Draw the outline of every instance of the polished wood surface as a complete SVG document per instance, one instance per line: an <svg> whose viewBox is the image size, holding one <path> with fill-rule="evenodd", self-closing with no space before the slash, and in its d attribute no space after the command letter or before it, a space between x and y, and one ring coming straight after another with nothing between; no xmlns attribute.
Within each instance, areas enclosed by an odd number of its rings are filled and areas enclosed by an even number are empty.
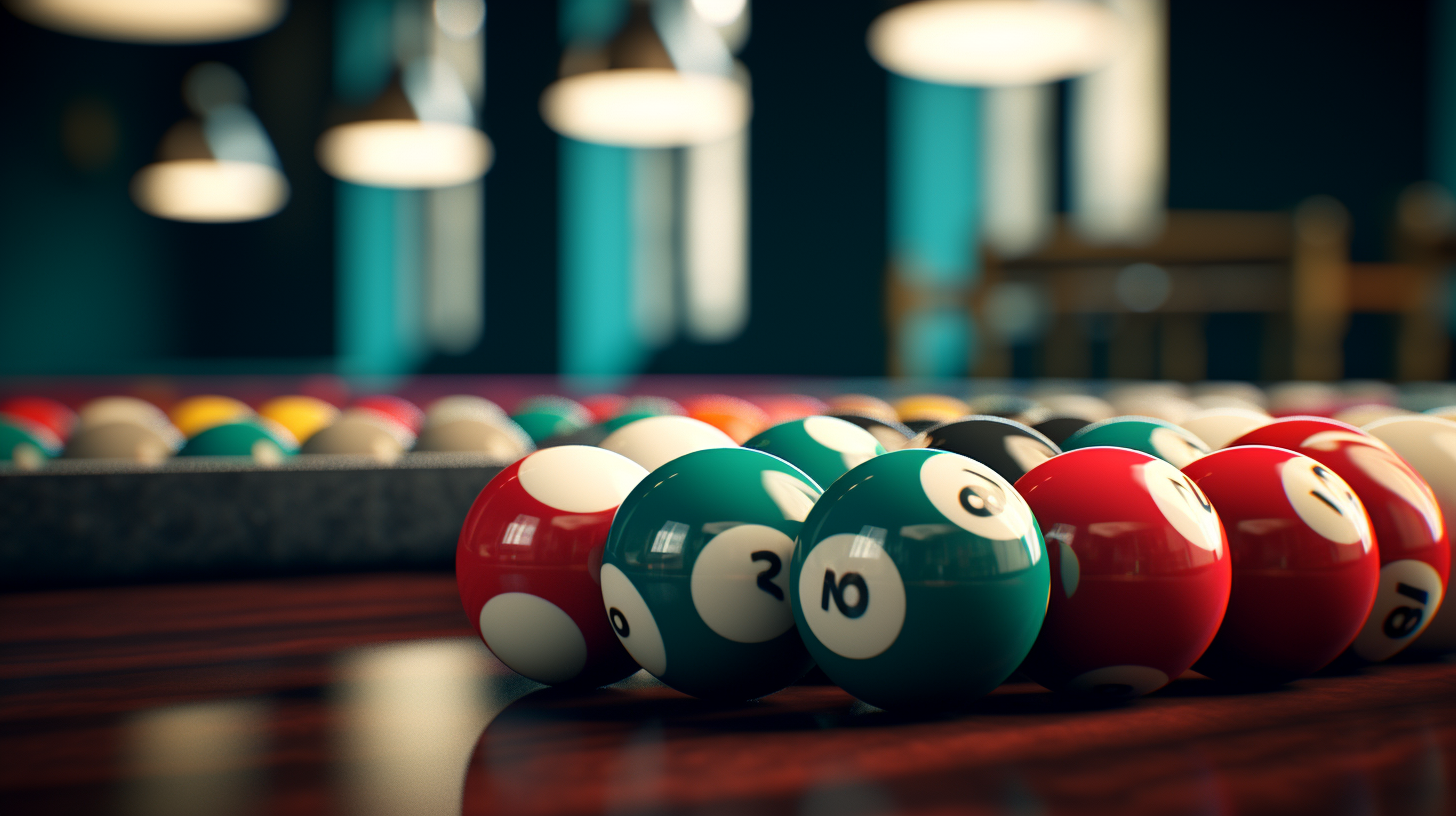
<svg viewBox="0 0 1456 816"><path fill-rule="evenodd" d="M935 813L1436 814L1456 812L1456 663L1411 661L1348 675L1311 678L1274 691L1242 693L1190 675L1149 698L1111 708L1076 705L1024 683L1011 683L959 714L909 719L863 706L830 685L800 685L755 703L722 707L690 700L640 675L612 689L573 695L547 690L509 673L470 634L449 574L378 574L0 595L0 813L319 814Z"/></svg>

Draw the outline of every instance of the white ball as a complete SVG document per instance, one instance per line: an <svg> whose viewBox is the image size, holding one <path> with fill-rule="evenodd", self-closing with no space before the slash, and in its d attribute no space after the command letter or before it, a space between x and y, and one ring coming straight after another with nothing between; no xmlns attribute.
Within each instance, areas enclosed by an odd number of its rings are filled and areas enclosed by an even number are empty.
<svg viewBox="0 0 1456 816"><path fill-rule="evenodd" d="M601 442L600 447L622 455L651 471L672 460L689 453L706 449L738 447L737 443L725 433L712 425L689 417L669 415L644 418L630 423L616 430Z"/></svg>

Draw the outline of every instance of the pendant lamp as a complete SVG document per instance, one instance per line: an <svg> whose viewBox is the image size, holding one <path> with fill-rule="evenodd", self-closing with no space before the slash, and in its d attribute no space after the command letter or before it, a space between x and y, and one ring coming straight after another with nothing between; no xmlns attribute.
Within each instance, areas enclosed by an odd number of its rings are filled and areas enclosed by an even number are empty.
<svg viewBox="0 0 1456 816"><path fill-rule="evenodd" d="M157 161L141 169L132 179L131 195L138 206L153 216L172 220L209 223L250 221L274 215L287 203L290 188L279 167L277 156L260 122L246 106L246 87L234 70L218 63L203 63L188 73L183 92L196 118L184 120L168 131L160 144Z"/></svg>
<svg viewBox="0 0 1456 816"><path fill-rule="evenodd" d="M96 39L148 44L175 44L220 42L251 37L273 28L286 15L286 0L9 0L7 5L19 17L37 25L68 34Z"/></svg>
<svg viewBox="0 0 1456 816"><path fill-rule="evenodd" d="M409 189L451 187L479 179L489 168L494 155L490 139L476 127L474 109L459 78L441 59L428 57L413 61L391 81L383 93L353 120L330 128L318 139L317 157L324 170L338 179L367 186Z"/></svg>
<svg viewBox="0 0 1456 816"><path fill-rule="evenodd" d="M560 134L581 141L628 147L661 148L715 142L741 131L750 117L751 103L746 83L737 75L732 57L718 32L681 0L651 3L634 1L624 25L604 47L570 47L562 59L562 78L547 88L541 99L541 112L548 125Z"/></svg>
<svg viewBox="0 0 1456 816"><path fill-rule="evenodd" d="M867 36L870 53L886 69L911 78L948 85L977 86L1027 85L1059 80L1089 72L1107 62L1116 50L1122 33L1119 18L1104 5L1086 0L914 0L885 12L872 23Z"/></svg>

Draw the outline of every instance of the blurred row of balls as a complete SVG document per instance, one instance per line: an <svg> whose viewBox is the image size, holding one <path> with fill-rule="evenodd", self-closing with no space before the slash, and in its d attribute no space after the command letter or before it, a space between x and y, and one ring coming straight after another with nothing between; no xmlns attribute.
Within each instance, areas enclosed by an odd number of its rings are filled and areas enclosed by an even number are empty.
<svg viewBox="0 0 1456 816"><path fill-rule="evenodd" d="M885 708L950 708L988 692L1015 672L1067 694L1127 697L1153 692L1191 668L1223 681L1268 685L1305 677L1339 660L1354 666L1387 660L1415 642L1432 651L1456 651L1456 615L1443 605L1452 556L1444 518L1456 516L1456 421L1440 415L1356 405L1342 412L1365 427L1323 416L1272 417L1259 402L1229 393L1204 401L1153 390L1119 401L1183 420L1117 415L1118 403L1081 394L1035 400L1006 396L971 403L926 394L891 404L857 395L822 404L828 413L783 420L742 439L690 416L636 418L587 444L549 446L507 467L483 489L465 521L457 548L457 578L464 608L485 643L508 667L551 685L592 686L615 682L641 667L683 693L711 699L753 699L792 684L814 666L863 701Z"/></svg>
<svg viewBox="0 0 1456 816"><path fill-rule="evenodd" d="M1379 383L1340 387L1316 383L1293 383L1265 390L1239 382L1188 387L1165 382L1116 386L1097 396L1071 389L1044 386L1028 395L986 394L963 399L939 393L906 396L892 402L856 393L825 399L789 394L741 398L720 394L701 395L678 401L661 397L602 394L579 400L542 395L522 400L509 412L479 395L452 395L419 406L394 394L365 396L342 406L304 395L279 396L253 406L228 396L206 394L180 399L166 411L143 398L114 395L89 401L76 409L44 396L19 396L0 401L0 461L22 470L35 470L53 458L110 459L155 465L174 455L248 457L260 465L274 465L297 453L362 455L388 464L408 451L473 453L501 462L514 461L542 444L601 444L611 433L639 418L682 415L707 423L739 443L780 422L812 415L839 416L867 430L888 450L897 450L914 434L936 424L970 414L1014 418L1059 443L1087 424L1121 415L1142 415L1178 425L1214 449L1272 416L1315 413L1359 425L1384 416L1415 413L1396 405L1402 394ZM1434 407L1427 413L1456 418L1456 407Z"/></svg>

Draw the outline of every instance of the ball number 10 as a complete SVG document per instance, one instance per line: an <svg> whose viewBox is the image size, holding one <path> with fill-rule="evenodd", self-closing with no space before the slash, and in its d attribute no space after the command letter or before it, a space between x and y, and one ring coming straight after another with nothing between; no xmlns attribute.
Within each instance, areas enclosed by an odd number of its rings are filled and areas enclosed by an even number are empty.
<svg viewBox="0 0 1456 816"><path fill-rule="evenodd" d="M869 601L869 591L866 583L860 574L853 572L846 572L836 581L834 570L825 570L821 607L824 611L828 611L831 600L842 615L852 619L861 617L867 609ZM846 601L846 595L851 595L851 601Z"/></svg>

